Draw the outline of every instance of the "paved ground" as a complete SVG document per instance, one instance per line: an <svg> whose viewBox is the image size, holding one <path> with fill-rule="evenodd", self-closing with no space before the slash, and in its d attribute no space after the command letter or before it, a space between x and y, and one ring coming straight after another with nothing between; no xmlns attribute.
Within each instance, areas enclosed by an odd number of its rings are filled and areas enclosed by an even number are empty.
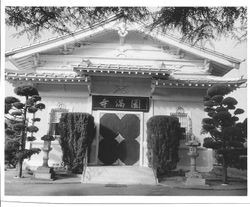
<svg viewBox="0 0 250 207"><path fill-rule="evenodd" d="M39 184L19 184L14 183L5 185L5 195L24 196L70 196L93 195L129 195L160 196L244 196L248 194L245 189L237 190L206 190L194 189L176 188L172 188L164 186L151 186L139 185L117 186L109 186L93 184Z"/></svg>
<svg viewBox="0 0 250 207"><path fill-rule="evenodd" d="M164 186L151 186L139 185L117 186L110 186L91 184L37 184L19 184L13 183L5 185L5 195L26 196L63 196L70 196L93 195L133 195L156 196L217 196L242 196L247 195L245 189L237 190L206 190L194 189L176 188L172 188Z"/></svg>
<svg viewBox="0 0 250 207"><path fill-rule="evenodd" d="M19 179L13 179L14 175L13 171L5 172L5 195L20 196L70 196L93 195L133 195L156 196L247 196L247 187L246 182L238 180L232 180L228 186L222 186L219 180L210 180L210 186L204 187L192 186L188 186L183 185L182 181L178 177L167 180L158 185L109 185L87 184L80 184L80 177L62 177L58 180L52 181L33 180L31 176L25 173L25 178Z"/></svg>

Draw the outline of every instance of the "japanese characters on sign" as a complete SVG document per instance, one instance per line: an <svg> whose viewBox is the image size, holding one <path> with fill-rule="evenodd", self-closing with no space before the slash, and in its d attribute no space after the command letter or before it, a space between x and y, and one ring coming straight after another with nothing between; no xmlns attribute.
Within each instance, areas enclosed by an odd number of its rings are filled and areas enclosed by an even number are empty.
<svg viewBox="0 0 250 207"><path fill-rule="evenodd" d="M141 111L148 112L149 110L149 98L147 97L132 97L112 96L105 96L93 95L92 98L92 109L95 110L115 110L134 111Z"/></svg>

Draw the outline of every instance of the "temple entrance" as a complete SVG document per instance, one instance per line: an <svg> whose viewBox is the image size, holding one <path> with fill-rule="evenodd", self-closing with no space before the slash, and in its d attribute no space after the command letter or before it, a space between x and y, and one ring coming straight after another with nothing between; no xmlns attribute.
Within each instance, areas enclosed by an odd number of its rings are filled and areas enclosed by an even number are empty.
<svg viewBox="0 0 250 207"><path fill-rule="evenodd" d="M116 113L102 112L100 114L99 143L98 156L98 164L103 165L139 165L140 160L141 126L140 114L134 113L130 113L120 112Z"/></svg>

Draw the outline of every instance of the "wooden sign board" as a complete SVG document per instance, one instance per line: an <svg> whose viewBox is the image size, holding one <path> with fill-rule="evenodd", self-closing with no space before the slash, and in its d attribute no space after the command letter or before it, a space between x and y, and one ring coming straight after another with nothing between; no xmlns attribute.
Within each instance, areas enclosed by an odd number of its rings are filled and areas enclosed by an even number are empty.
<svg viewBox="0 0 250 207"><path fill-rule="evenodd" d="M95 110L113 110L132 111L139 111L148 112L149 110L149 98L147 97L135 97L115 96L107 96L97 95L93 95L92 98L92 109Z"/></svg>

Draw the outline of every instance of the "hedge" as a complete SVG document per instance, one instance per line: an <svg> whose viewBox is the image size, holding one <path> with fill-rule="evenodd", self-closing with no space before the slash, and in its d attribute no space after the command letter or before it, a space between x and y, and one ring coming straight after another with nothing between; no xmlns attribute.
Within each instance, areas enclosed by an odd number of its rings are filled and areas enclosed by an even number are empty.
<svg viewBox="0 0 250 207"><path fill-rule="evenodd" d="M148 120L147 125L147 134L148 154L148 158L150 166L155 170L157 177L161 176L176 168L178 160L179 162L178 151L179 142L181 135L181 130L178 118L170 116L153 116Z"/></svg>
<svg viewBox="0 0 250 207"><path fill-rule="evenodd" d="M63 155L63 161L69 168L73 173L82 173L83 167L83 162L85 155L86 151L90 146L93 140L95 133L94 117L89 114L85 113L62 113L61 118L59 124L60 134L60 138L59 142L61 146Z"/></svg>

